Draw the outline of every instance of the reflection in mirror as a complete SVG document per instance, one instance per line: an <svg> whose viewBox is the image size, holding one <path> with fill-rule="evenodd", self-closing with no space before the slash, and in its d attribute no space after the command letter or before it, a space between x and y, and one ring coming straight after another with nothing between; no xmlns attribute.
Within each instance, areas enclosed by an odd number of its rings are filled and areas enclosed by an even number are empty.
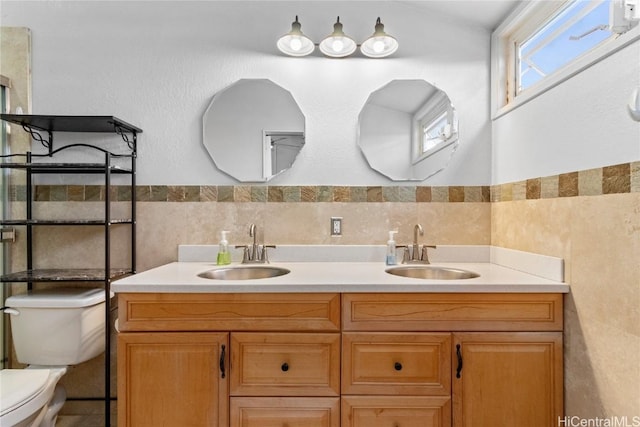
<svg viewBox="0 0 640 427"><path fill-rule="evenodd" d="M370 95L359 116L359 127L358 144L370 167L394 181L421 181L443 170L450 160L458 145L458 124L457 115L446 93L424 80L394 80Z"/></svg>
<svg viewBox="0 0 640 427"><path fill-rule="evenodd" d="M290 168L293 164L304 143L304 134L301 132L265 132L264 147L264 164L263 169L266 176L274 176Z"/></svg>
<svg viewBox="0 0 640 427"><path fill-rule="evenodd" d="M241 182L263 182L290 168L304 145L305 118L292 96L288 91L266 79L242 79L215 94L203 117L203 143L217 168Z"/></svg>

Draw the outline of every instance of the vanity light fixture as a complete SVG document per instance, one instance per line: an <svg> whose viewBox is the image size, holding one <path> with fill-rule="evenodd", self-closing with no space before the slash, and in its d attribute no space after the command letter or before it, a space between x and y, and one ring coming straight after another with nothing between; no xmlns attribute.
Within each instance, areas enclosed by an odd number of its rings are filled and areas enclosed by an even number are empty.
<svg viewBox="0 0 640 427"><path fill-rule="evenodd" d="M278 39L277 46L280 51L288 55L298 57L309 55L315 49L315 45L313 41L302 33L301 29L301 25L298 20L298 16L296 15L295 20L292 24L291 31Z"/></svg>
<svg viewBox="0 0 640 427"><path fill-rule="evenodd" d="M344 33L342 22L341 24L338 16L332 33L322 40L319 46L320 51L324 54L331 57L340 58L348 56L352 54L357 49L357 45L355 41Z"/></svg>
<svg viewBox="0 0 640 427"><path fill-rule="evenodd" d="M386 33L379 17L377 19L374 34L368 38L360 45L344 33L342 24L338 16L333 31L333 32L322 40L318 46L321 52L325 55L334 58L342 58L352 55L359 46L362 54L371 58L383 58L393 54L397 50L399 45L396 39ZM278 39L277 44L278 49L286 55L298 57L307 56L313 52L316 44L301 32L301 25L298 20L297 15L292 25L291 31Z"/></svg>
<svg viewBox="0 0 640 427"><path fill-rule="evenodd" d="M366 56L374 58L380 58L388 56L394 53L398 48L398 42L394 37L390 36L384 32L384 26L381 22L381 19L378 17L376 22L374 34L362 43L360 50Z"/></svg>

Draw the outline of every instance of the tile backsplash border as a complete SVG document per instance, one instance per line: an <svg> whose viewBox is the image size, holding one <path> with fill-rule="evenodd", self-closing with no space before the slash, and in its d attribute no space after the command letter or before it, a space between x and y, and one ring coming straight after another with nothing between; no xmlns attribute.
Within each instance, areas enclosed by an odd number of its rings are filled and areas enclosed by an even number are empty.
<svg viewBox="0 0 640 427"><path fill-rule="evenodd" d="M191 186L166 186L144 185L136 186L137 202L253 202L274 203L283 202L294 203L341 202L345 203L390 202L426 203L497 202L640 192L640 161L622 164L490 186L279 186L257 185ZM103 201L105 196L105 187L100 185L36 185L35 190L35 201ZM131 193L129 185L112 186L111 201L131 201ZM12 185L10 189L10 201L26 201L25 185Z"/></svg>
<svg viewBox="0 0 640 427"><path fill-rule="evenodd" d="M610 194L633 193L640 192L640 161L627 163L537 178L491 186L491 202L499 202L585 196L594 196Z"/></svg>
<svg viewBox="0 0 640 427"><path fill-rule="evenodd" d="M137 202L225 202L240 203L244 202L271 203L285 202L290 203L298 203L341 202L345 203L390 202L425 203L434 202L490 202L490 186L443 186L439 187L417 186L267 186L263 185L203 186L148 186L140 185L135 187ZM99 185L35 185L35 201L57 201L66 202L73 201L103 201L105 197L105 186ZM131 191L129 186L120 185L111 187L111 201L131 201ZM11 201L26 201L26 192L24 186L11 186Z"/></svg>

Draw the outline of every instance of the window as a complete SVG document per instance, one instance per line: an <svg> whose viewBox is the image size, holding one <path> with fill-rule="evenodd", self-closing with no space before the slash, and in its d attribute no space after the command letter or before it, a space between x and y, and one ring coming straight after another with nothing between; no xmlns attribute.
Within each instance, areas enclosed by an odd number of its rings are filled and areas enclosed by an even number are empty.
<svg viewBox="0 0 640 427"><path fill-rule="evenodd" d="M434 120L421 123L422 135L421 154L423 154L437 146L441 142L447 140L447 128L450 134L450 126L446 112L444 112Z"/></svg>
<svg viewBox="0 0 640 427"><path fill-rule="evenodd" d="M413 116L414 127L417 131L417 138L414 132L414 137L418 143L414 145L414 163L419 162L431 154L436 152L456 141L458 129L456 112L445 93L440 91L427 101Z"/></svg>
<svg viewBox="0 0 640 427"><path fill-rule="evenodd" d="M637 24L640 19L640 0L566 0L562 1L534 1L524 3L494 32L492 42L492 95L495 116L514 108L572 76L619 49L640 38L640 32Z"/></svg>
<svg viewBox="0 0 640 427"><path fill-rule="evenodd" d="M571 61L614 35L608 25L610 8L608 2L604 1L595 2L577 1L572 1L546 25L536 31L529 39L517 44L518 78L518 93L526 89Z"/></svg>

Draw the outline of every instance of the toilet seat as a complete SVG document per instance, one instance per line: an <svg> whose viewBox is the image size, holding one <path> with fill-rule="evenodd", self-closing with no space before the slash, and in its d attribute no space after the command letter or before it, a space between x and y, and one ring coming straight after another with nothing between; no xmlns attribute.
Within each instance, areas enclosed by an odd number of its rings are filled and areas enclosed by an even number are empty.
<svg viewBox="0 0 640 427"><path fill-rule="evenodd" d="M30 369L6 369L0 370L0 425L6 425L10 426L16 424L29 415L34 413L38 408L43 408L50 400L57 382L64 373L65 369L28 368Z"/></svg>

